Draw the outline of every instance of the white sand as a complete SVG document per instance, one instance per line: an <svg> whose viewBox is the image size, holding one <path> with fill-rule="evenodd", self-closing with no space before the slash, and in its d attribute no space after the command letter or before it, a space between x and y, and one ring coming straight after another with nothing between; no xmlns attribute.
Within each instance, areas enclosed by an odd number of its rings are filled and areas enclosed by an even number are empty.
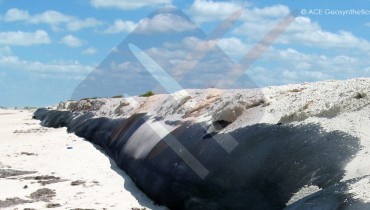
<svg viewBox="0 0 370 210"><path fill-rule="evenodd" d="M7 198L12 198L17 197L26 200L33 200L29 197L32 192L42 188L48 188L55 191L56 195L49 202L39 201L9 207L3 209L22 209L26 208L45 209L48 203L57 203L62 206L53 209L72 209L77 208L100 209L118 209L122 210L136 208L140 209L144 208L149 209L165 209L167 208L157 206L134 185L133 181L108 158L90 143L72 134L67 134L66 128L55 129L41 127L38 120L32 120L32 112L27 110L6 110L0 109L0 169L12 169L26 171L38 171L34 174L30 174L5 178L0 178L0 200L3 201ZM43 186L34 179L27 179L26 177L42 176L47 175L58 177L65 181L49 184ZM72 187L71 181L82 180L87 183ZM67 149L67 146L72 146L72 149ZM23 189L26 184L28 189ZM28 155L24 153L34 153Z"/></svg>

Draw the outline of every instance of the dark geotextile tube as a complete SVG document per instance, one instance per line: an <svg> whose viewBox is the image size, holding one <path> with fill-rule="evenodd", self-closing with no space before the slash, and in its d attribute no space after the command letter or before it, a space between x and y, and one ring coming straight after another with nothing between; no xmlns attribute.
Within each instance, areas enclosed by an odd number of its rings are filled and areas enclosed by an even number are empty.
<svg viewBox="0 0 370 210"><path fill-rule="evenodd" d="M327 188L340 182L345 172L345 166L361 148L359 139L340 131L326 132L318 124L290 125L258 124L237 129L227 134L221 133L208 134L200 123L181 125L171 132L187 150L199 160L210 172L205 179L201 179L165 142L170 140L170 135L160 140L155 130L148 129L141 135L136 132L143 132L143 126L149 118L146 114L137 114L125 119L111 119L103 117L95 118L93 114L88 113L38 109L33 118L41 120L41 125L49 127L59 127L66 126L68 131L102 147L105 152L129 175L139 188L157 203L165 205L172 209L283 209L294 193L306 185L315 185L321 188ZM145 142L153 142L153 138L159 140L144 158L134 158L127 148L128 142L138 141L137 150L148 146ZM229 154L214 140L215 134L218 140L227 139L229 134L238 142L238 146Z"/></svg>

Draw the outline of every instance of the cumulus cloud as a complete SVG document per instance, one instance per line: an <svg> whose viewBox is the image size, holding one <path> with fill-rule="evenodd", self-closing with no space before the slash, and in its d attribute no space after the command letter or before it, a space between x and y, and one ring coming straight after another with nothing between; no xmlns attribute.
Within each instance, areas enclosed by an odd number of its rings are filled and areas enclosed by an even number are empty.
<svg viewBox="0 0 370 210"><path fill-rule="evenodd" d="M226 18L234 12L242 8L241 5L239 5L234 2L225 1L221 2L218 2L210 0L195 0L191 6L189 10L189 14L193 17L195 21L199 23L213 21L218 20L222 20Z"/></svg>
<svg viewBox="0 0 370 210"><path fill-rule="evenodd" d="M158 6L162 5L171 4L172 0L137 0L133 1L131 0L90 0L91 3L94 7L99 8L116 8L124 10L130 10L137 9L148 6Z"/></svg>
<svg viewBox="0 0 370 210"><path fill-rule="evenodd" d="M202 40L198 38L193 36L189 36L184 38L181 43L183 45L180 45L179 44L178 49L190 50L202 52L210 50L211 47L215 45L214 44L213 40Z"/></svg>
<svg viewBox="0 0 370 210"><path fill-rule="evenodd" d="M16 56L1 56L0 59L0 66L5 67L8 69L20 70L29 71L37 73L48 73L52 74L55 73L68 73L85 74L90 72L95 68L91 67L93 66L83 65L76 61L72 62L60 61L56 62L44 63L35 61L31 61L23 60Z"/></svg>
<svg viewBox="0 0 370 210"><path fill-rule="evenodd" d="M324 74L323 72L317 71L292 71L286 70L282 72L282 77L286 80L294 81L298 81L304 78L304 80L309 81L317 81L329 79L331 78L330 75Z"/></svg>
<svg viewBox="0 0 370 210"><path fill-rule="evenodd" d="M97 53L97 49L90 47L86 49L82 52L82 53L86 55L93 55Z"/></svg>
<svg viewBox="0 0 370 210"><path fill-rule="evenodd" d="M13 31L4 32L0 32L0 45L8 45L27 46L44 44L48 44L52 41L51 40L47 32L43 30L38 30L34 32Z"/></svg>
<svg viewBox="0 0 370 210"><path fill-rule="evenodd" d="M181 41L164 43L162 47L153 47L146 50L146 53L161 66L176 78L185 74L188 76L181 78L188 82L189 84L201 87L201 86L205 80L214 79L218 81L222 76L227 68L232 62L220 52L216 46L215 40L202 40L194 36L184 37ZM200 75L199 72L203 72Z"/></svg>
<svg viewBox="0 0 370 210"><path fill-rule="evenodd" d="M61 78L66 79L79 80L83 79L86 75L94 70L94 67L90 65L84 65L76 61L53 61L45 63L37 61L22 60L22 59L14 55L13 56L9 47L2 47L0 50L0 67L8 70L21 71L26 71L44 77L48 77Z"/></svg>
<svg viewBox="0 0 370 210"><path fill-rule="evenodd" d="M74 36L70 34L62 38L61 43L62 43L70 47L79 47L83 45L83 41L79 39L80 38Z"/></svg>
<svg viewBox="0 0 370 210"><path fill-rule="evenodd" d="M3 20L7 22L18 21L27 20L30 16L28 12L29 11L24 10L20 10L16 8L11 8L13 9L9 9L5 14L3 18Z"/></svg>
<svg viewBox="0 0 370 210"><path fill-rule="evenodd" d="M125 21L120 19L116 19L118 20L115 20L114 24L108 27L104 32L105 33L111 34L123 32L130 32L134 30L137 26L138 24L131 21Z"/></svg>
<svg viewBox="0 0 370 210"><path fill-rule="evenodd" d="M354 54L350 52L340 51L342 52L334 55L332 50L328 55L325 50L314 53L309 53L295 49L291 46L284 49L280 49L272 47L257 60L256 65L246 70L247 75L251 77L253 81L262 86L273 85L278 85L292 83L310 82L329 79L345 79L357 77L362 77L366 75L370 76L370 72L369 68L370 62L367 58L366 54ZM213 44L209 41L204 41L194 37L187 37L180 42L172 43L165 43L163 48L152 48L147 50L148 54L154 58L161 66L176 65L185 61L189 65L200 61L195 60L186 60L188 52L192 52L195 56L199 52L207 51L208 53L213 54L213 50L206 51ZM245 42L236 37L219 38L217 45L227 54L237 62L241 58L252 48L254 43ZM228 69L224 69L219 72L212 72L216 74L227 70ZM215 54L215 61L219 55ZM167 69L171 69L169 66ZM366 68L368 71L366 74Z"/></svg>
<svg viewBox="0 0 370 210"><path fill-rule="evenodd" d="M9 49L5 49L6 54L1 54L1 52L4 48L0 48L0 68L17 71L24 71L40 77L53 78L63 79L70 80L82 80L90 73L94 70L94 67L90 65L84 65L76 61L60 61L42 62L36 61L24 60L14 55L12 55Z"/></svg>
<svg viewBox="0 0 370 210"><path fill-rule="evenodd" d="M141 19L138 23L131 21L119 19L115 20L113 24L104 30L103 33L112 34L124 32L129 33L127 32L144 33L153 33L176 32L180 32L191 31L197 28L195 24L188 20L176 14L171 13L164 9L163 12L155 15L153 17ZM168 7L169 10L172 11L173 7Z"/></svg>
<svg viewBox="0 0 370 210"><path fill-rule="evenodd" d="M339 48L356 49L365 51L370 52L370 44L367 40L359 38L354 35L350 32L344 31L340 31L337 33L333 33L321 30L317 30L319 31L310 32L292 33L282 37L280 41L285 44L298 43L304 44L320 48L328 48L332 49L335 48Z"/></svg>
<svg viewBox="0 0 370 210"><path fill-rule="evenodd" d="M295 18L294 22L286 28L286 30L281 37L277 40L277 43L289 45L290 44L297 44L324 49L352 49L361 50L370 53L370 43L365 39L357 37L350 32L346 31L331 32L323 30L318 23L314 22L308 17L299 16ZM281 5L277 5L269 7L249 9L244 12L245 14L242 18L243 23L233 31L234 35L243 36L250 42L255 42L263 38L265 34L272 30L279 21L289 14L289 8Z"/></svg>
<svg viewBox="0 0 370 210"><path fill-rule="evenodd" d="M185 68L187 68L199 62L203 58L208 55L211 55L217 57L219 51L216 50L216 40L203 40L193 36L183 38L180 42L167 42L163 43L163 47L152 47L147 50L148 55L152 56L157 62L162 63L164 66L171 62L172 65L176 65L182 63L186 63ZM223 54L219 57L224 56Z"/></svg>
<svg viewBox="0 0 370 210"><path fill-rule="evenodd" d="M53 25L57 25L64 22L68 22L72 20L73 19L71 16L65 15L57 11L52 10L48 10L40 14L37 14L31 17L29 20L30 23L38 24L39 23L43 23Z"/></svg>
<svg viewBox="0 0 370 210"><path fill-rule="evenodd" d="M252 45L250 44L245 43L240 39L236 37L230 37L226 38L222 38L219 40L218 41L217 45L228 55L236 62L240 60L252 47Z"/></svg>
<svg viewBox="0 0 370 210"><path fill-rule="evenodd" d="M258 62L259 66L265 70L263 72L259 72L252 68L247 70L247 74L260 84L263 86L270 85L278 85L290 83L295 83L310 82L331 79L346 79L358 77L370 76L370 72L366 72L366 68L370 65L370 61L366 60L366 55L360 56L342 54L329 56L321 53L316 54L301 52L293 48L279 49L272 48Z"/></svg>
<svg viewBox="0 0 370 210"><path fill-rule="evenodd" d="M101 21L97 20L94 18L87 18L83 20L78 19L74 19L66 24L66 28L71 31L77 31L86 28L94 28L103 24Z"/></svg>
<svg viewBox="0 0 370 210"><path fill-rule="evenodd" d="M234 29L233 33L237 35L249 37L247 38L253 40L258 40L262 38L265 34L272 30L277 23L290 13L289 8L285 6L279 5L269 6L271 7L257 8L252 8L244 10L243 15L241 19L242 25ZM312 26L308 24L301 26L297 23L296 26L301 28L308 27L307 30L311 30ZM289 26L289 30L291 28L293 24Z"/></svg>
<svg viewBox="0 0 370 210"><path fill-rule="evenodd" d="M180 32L191 31L196 29L196 25L193 23L175 14L167 13L160 13L151 18L145 18L140 21L137 28L134 32L143 33L164 32Z"/></svg>
<svg viewBox="0 0 370 210"><path fill-rule="evenodd" d="M271 49L265 56L267 60L275 61L287 64L289 66L293 69L307 69L301 67L305 66L309 68L313 68L320 69L324 71L326 70L334 72L343 69L349 69L357 65L365 65L366 61L362 62L360 58L342 54L337 55L333 56L327 56L323 54L313 54L301 52L295 49L291 48L281 50L277 49Z"/></svg>
<svg viewBox="0 0 370 210"><path fill-rule="evenodd" d="M291 12L288 7L280 4L261 8L255 7L252 8L249 4L245 3L243 4L230 1L224 1L200 0L195 0L191 6L189 10L189 14L193 17L195 21L199 23L215 21L220 20L224 20L236 11L241 10L243 11L242 15L240 18L241 21L259 21L268 19L272 20L286 16Z"/></svg>
<svg viewBox="0 0 370 210"><path fill-rule="evenodd" d="M245 9L245 10L241 19L245 21L256 21L269 19L272 20L279 18L282 18L288 15L289 15L290 11L288 7L287 6L278 4L279 5L275 5L261 8L254 7L256 8L251 8Z"/></svg>
<svg viewBox="0 0 370 210"><path fill-rule="evenodd" d="M312 22L310 18L306 17L297 17L295 21L292 24L287 30L285 34L279 39L279 42L285 44L292 44L296 43L303 44L319 48L325 48L329 49L338 48L356 49L366 51L370 53L370 44L367 40L357 37L350 32L346 31L340 31L336 33L326 31L320 27L319 23Z"/></svg>
<svg viewBox="0 0 370 210"><path fill-rule="evenodd" d="M7 22L22 21L33 24L47 24L51 26L53 30L59 30L63 24L67 30L74 31L80 30L86 28L94 28L99 26L103 24L102 22L93 18L80 19L76 17L64 14L60 12L53 10L47 10L40 14L30 15L27 10L21 10L16 8L12 8L7 11L2 19Z"/></svg>

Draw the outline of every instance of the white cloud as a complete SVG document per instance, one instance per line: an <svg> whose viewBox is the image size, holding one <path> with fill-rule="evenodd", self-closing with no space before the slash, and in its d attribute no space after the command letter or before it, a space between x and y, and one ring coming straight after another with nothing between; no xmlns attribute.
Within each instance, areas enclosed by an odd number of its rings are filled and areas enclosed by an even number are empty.
<svg viewBox="0 0 370 210"><path fill-rule="evenodd" d="M80 19L76 17L64 14L60 12L53 10L47 10L40 14L30 15L27 10L21 10L16 8L12 8L7 11L2 19L7 22L22 21L33 24L47 24L51 26L53 30L60 30L60 26L65 26L66 30L75 31L80 30L86 28L94 28L99 26L103 24L102 22L93 18Z"/></svg>
<svg viewBox="0 0 370 210"><path fill-rule="evenodd" d="M49 44L51 41L47 32L43 30L38 30L34 32L10 31L8 32L0 32L0 45L8 45L27 46L43 44Z"/></svg>
<svg viewBox="0 0 370 210"><path fill-rule="evenodd" d="M30 16L28 12L29 11L21 10L20 10L16 8L11 8L13 9L9 9L5 14L3 18L6 22L17 21L27 20Z"/></svg>
<svg viewBox="0 0 370 210"><path fill-rule="evenodd" d="M189 21L177 15L169 13L160 13L151 18L152 19L146 18L142 19L139 23L137 28L134 32L143 33L164 32L178 32L191 31L196 29L196 25Z"/></svg>
<svg viewBox="0 0 370 210"><path fill-rule="evenodd" d="M126 21L119 19L117 19L112 26L108 27L104 32L105 33L113 34L114 33L126 32L130 32L134 30L137 26L138 24L135 23L131 21Z"/></svg>
<svg viewBox="0 0 370 210"><path fill-rule="evenodd" d="M82 53L86 55L93 55L97 53L97 50L94 48L90 47L86 49L85 49Z"/></svg>
<svg viewBox="0 0 370 210"><path fill-rule="evenodd" d="M199 23L204 22L206 22L218 20L222 20L226 18L234 12L242 8L241 5L239 5L233 2L218 2L210 0L195 0L193 4L191 6L189 10L190 15L194 18L195 21Z"/></svg>
<svg viewBox="0 0 370 210"><path fill-rule="evenodd" d="M127 61L121 63L117 63L113 61L113 62L110 63L110 69L111 69L113 73L128 72L129 72L134 75L136 74L140 74L141 70L141 64Z"/></svg>
<svg viewBox="0 0 370 210"><path fill-rule="evenodd" d="M169 42L163 44L163 47L155 47L147 49L146 51L149 56L176 78L185 73L183 72L189 72L186 77L186 83L193 86L191 87L200 87L205 80L221 80L225 70L232 62L215 48L216 43L215 40L209 40L205 41L195 37L191 36L187 37L180 41L171 43ZM200 70L202 73L198 74ZM194 71L188 71L192 69Z"/></svg>
<svg viewBox="0 0 370 210"><path fill-rule="evenodd" d="M36 72L48 73L52 74L53 73L76 73L80 74L83 73L83 74L91 72L94 68L92 66L82 65L78 62L77 61L73 62L57 62L45 63L34 61L21 60L21 59L15 56L2 56L4 57L0 57L0 66L1 66L16 70L20 70Z"/></svg>
<svg viewBox="0 0 370 210"><path fill-rule="evenodd" d="M171 4L172 0L134 0L136 1L130 0L92 0L90 1L93 6L97 8L116 8L124 10L129 10L136 9L148 6L157 6L162 5Z"/></svg>
<svg viewBox="0 0 370 210"><path fill-rule="evenodd" d="M102 33L114 34L112 33L130 32L134 31L136 33L145 33L168 32L178 32L191 31L197 28L195 24L188 20L178 15L163 10L163 13L156 14L156 15L150 18L145 18L136 23L132 21L127 21L120 19L115 20L114 24L105 29ZM173 7L168 7L169 10L172 11Z"/></svg>
<svg viewBox="0 0 370 210"><path fill-rule="evenodd" d="M363 53L353 53L353 51L331 51L327 55L325 50L321 50L315 53L310 52L300 51L290 46L283 50L272 47L257 60L258 67L252 66L245 72L258 84L263 86L270 85L277 85L291 83L299 83L307 81L314 81L330 79L346 79L358 77L370 76L370 70L368 70L370 62L367 58L368 55ZM227 54L236 61L245 56L255 43L244 42L237 37L221 38L217 45ZM190 37L183 41L183 43L193 43L193 49L200 40ZM168 42L165 47L171 48L182 47L178 44L170 45ZM179 62L184 60L179 56ZM186 44L181 48L186 49ZM156 53L160 55L165 53Z"/></svg>
<svg viewBox="0 0 370 210"><path fill-rule="evenodd" d="M364 51L370 53L370 44L367 40L357 37L350 32L344 31L334 32L324 31L318 23L314 22L308 17L299 16L288 26L282 36L278 38L277 43L284 44L297 44L324 49L352 49ZM233 33L236 35L243 36L251 43L255 42L263 38L268 32L274 28L279 21L289 14L289 8L281 5L276 5L274 6L262 8L246 9L242 18L244 22L240 27L234 29Z"/></svg>
<svg viewBox="0 0 370 210"><path fill-rule="evenodd" d="M286 35L282 37L281 41L286 44L295 43L299 43L308 45L321 48L344 48L361 49L370 52L370 44L367 40L356 37L351 32L341 31L337 33L333 33L324 31L320 29L319 31L300 33L295 33Z"/></svg>
<svg viewBox="0 0 370 210"><path fill-rule="evenodd" d="M290 83L299 83L307 81L308 82L331 79L346 79L358 77L370 76L369 72L366 72L366 68L370 65L370 61L366 59L367 55L357 55L349 54L351 55L342 54L330 56L322 54L316 54L300 52L294 48L289 48L282 50L272 48L259 60L258 64L263 66L266 65L266 71L261 74L253 70L253 68L248 70L247 74L252 77L255 81L264 83L262 85L274 85Z"/></svg>
<svg viewBox="0 0 370 210"><path fill-rule="evenodd" d="M83 20L75 19L74 19L66 24L67 29L71 31L77 31L86 28L94 28L103 24L101 21L97 20L94 18L88 18Z"/></svg>
<svg viewBox="0 0 370 210"><path fill-rule="evenodd" d="M238 38L234 37L230 37L228 38L223 38L218 41L217 45L228 55L236 62L240 60L242 56L250 50L251 46L243 42Z"/></svg>
<svg viewBox="0 0 370 210"><path fill-rule="evenodd" d="M192 37L185 37L182 41L182 46L180 46L180 48L196 52L212 52L212 51L216 45L216 40L202 40L196 37L190 36Z"/></svg>
<svg viewBox="0 0 370 210"><path fill-rule="evenodd" d="M34 24L43 23L53 25L57 25L64 22L68 22L72 20L73 18L73 17L66 15L63 14L57 11L52 10L48 10L40 14L38 14L30 18L29 22Z"/></svg>
<svg viewBox="0 0 370 210"><path fill-rule="evenodd" d="M321 28L319 24L315 22L312 22L310 18L306 17L299 16L295 18L294 22L287 28L289 32L293 33L294 32L313 32L321 30Z"/></svg>
<svg viewBox="0 0 370 210"><path fill-rule="evenodd" d="M287 44L292 44L297 43L315 47L320 48L332 49L336 48L341 49L345 48L348 49L353 49L366 51L370 53L370 44L367 40L357 37L350 32L344 31L340 31L336 33L326 31L322 29L318 23L313 22L307 17L297 17L295 21L289 27L286 32L279 40L280 43Z"/></svg>
<svg viewBox="0 0 370 210"><path fill-rule="evenodd" d="M35 61L23 60L16 56L10 54L8 55L0 55L0 68L4 68L9 70L22 71L26 71L34 73L40 76L48 77L63 78L70 79L79 80L83 79L86 75L94 70L94 67L89 65L84 65L76 61L54 61L46 63ZM68 77L65 76L68 75Z"/></svg>
<svg viewBox="0 0 370 210"><path fill-rule="evenodd" d="M303 79L306 81L315 81L326 80L332 78L331 76L319 71L292 71L286 70L282 72L282 76L285 80L296 81L300 81Z"/></svg>
<svg viewBox="0 0 370 210"><path fill-rule="evenodd" d="M282 18L288 15L289 15L290 11L288 7L287 6L278 4L279 5L275 5L261 8L253 8L245 9L244 14L243 12L242 20L247 21L256 21L260 20L271 19L273 20L278 18Z"/></svg>
<svg viewBox="0 0 370 210"><path fill-rule="evenodd" d="M74 36L70 34L62 38L61 43L62 43L70 47L79 47L83 45L83 41L79 39L80 38Z"/></svg>
<svg viewBox="0 0 370 210"><path fill-rule="evenodd" d="M275 5L270 7L258 8L253 8L245 9L242 16L241 20L242 22L241 26L237 27L233 32L235 34L248 37L248 39L256 41L260 39L267 33L274 28L277 23L290 13L289 8L285 6L281 5ZM305 24L305 22L302 22L303 26L297 23L295 27L303 28L307 26L307 30L311 30L312 26L309 24ZM294 23L289 26L289 30L293 28Z"/></svg>
<svg viewBox="0 0 370 210"><path fill-rule="evenodd" d="M271 61L275 61L279 62L284 65L290 66L292 70L294 69L298 70L315 69L319 69L323 71L327 71L334 72L340 71L344 69L349 69L359 67L362 65L366 65L367 61L363 61L358 57L341 54L333 56L328 56L321 54L311 54L297 51L297 49L289 48L282 50L272 48L272 49L267 52L265 56L266 60Z"/></svg>

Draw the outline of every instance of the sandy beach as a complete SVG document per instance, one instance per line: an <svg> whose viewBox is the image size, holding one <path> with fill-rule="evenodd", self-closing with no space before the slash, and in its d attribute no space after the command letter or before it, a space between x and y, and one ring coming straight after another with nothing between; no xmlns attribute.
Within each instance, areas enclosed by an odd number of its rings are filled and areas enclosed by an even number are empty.
<svg viewBox="0 0 370 210"><path fill-rule="evenodd" d="M65 127L57 129L41 127L38 120L32 120L33 110L10 110L0 109L0 209L44 209L48 208L63 209L128 209L132 210L151 209L167 209L156 205L144 194L137 188L131 179L94 145L72 134L68 134Z"/></svg>

